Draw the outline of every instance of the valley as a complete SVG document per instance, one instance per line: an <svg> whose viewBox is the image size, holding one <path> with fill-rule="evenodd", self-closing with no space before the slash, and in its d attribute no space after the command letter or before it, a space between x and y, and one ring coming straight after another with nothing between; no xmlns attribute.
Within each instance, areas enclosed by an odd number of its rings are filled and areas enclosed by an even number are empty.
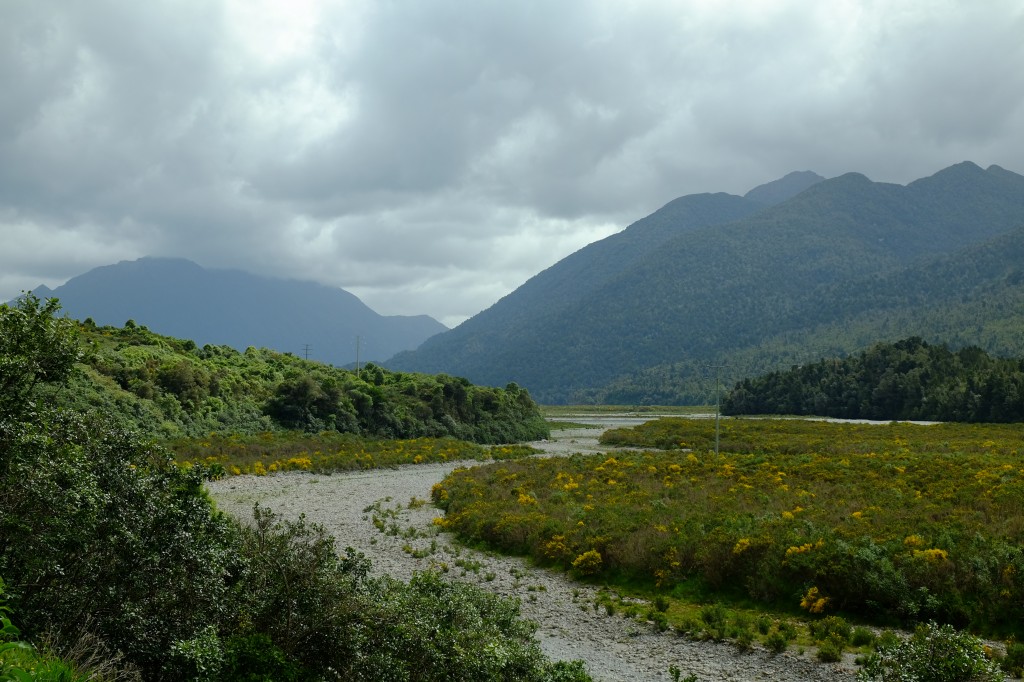
<svg viewBox="0 0 1024 682"><path fill-rule="evenodd" d="M304 514L308 520L323 525L334 538L339 552L349 545L369 557L375 572L407 580L415 570L443 570L450 579L468 581L495 593L521 600L524 617L539 623L538 637L544 652L554 659L583 659L595 680L669 680L671 665L703 682L715 680L778 680L782 681L853 680L856 668L849 654L841 665L818 663L811 653L799 654L795 648L777 656L760 647L743 654L732 644L694 641L670 632L658 633L651 624L608 613L594 604L599 598L599 588L572 581L564 574L530 565L523 559L469 549L455 541L449 533L439 532L433 521L441 512L428 502L432 486L459 466L474 466L477 462L451 462L328 475L291 473L268 476L234 476L207 484L219 508L242 519L251 517L252 505L259 503L290 519ZM550 439L530 443L550 456L611 451L597 440L606 428L638 425L659 415L633 413L565 416L576 428L553 430ZM385 531L377 530L373 518L385 520Z"/></svg>

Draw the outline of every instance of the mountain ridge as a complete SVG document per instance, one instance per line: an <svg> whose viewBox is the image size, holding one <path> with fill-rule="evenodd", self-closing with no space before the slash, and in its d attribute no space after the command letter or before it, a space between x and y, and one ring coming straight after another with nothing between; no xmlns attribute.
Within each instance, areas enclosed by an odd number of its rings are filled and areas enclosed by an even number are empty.
<svg viewBox="0 0 1024 682"><path fill-rule="evenodd" d="M447 328L429 316L381 316L344 289L296 279L281 279L230 269L207 269L185 258L144 258L102 266L77 276L57 288L37 287L36 296L59 298L66 313L79 319L92 318L97 324L120 326L130 319L165 335L191 339L200 344L227 345L243 351L248 346L262 346L300 355L308 345L310 358L342 366L356 361L356 338L361 337L360 360L383 360L397 352L415 347L427 338Z"/></svg>
<svg viewBox="0 0 1024 682"><path fill-rule="evenodd" d="M836 323L846 298L857 296L843 285L896 271L935 256L989 240L1024 223L1024 177L997 167L990 172L966 161L906 185L875 182L856 172L817 182L779 204L757 209L738 219L707 222L672 231L670 223L663 228L672 235L646 250L643 260L631 259L608 277L587 279L584 290L571 291L566 305L543 305L543 283L557 280L565 263L572 259L574 269L584 270L600 247L588 245L498 302L482 317L430 339L417 350L400 354L386 362L391 367L416 371L441 371L466 376L476 382L497 385L516 380L544 403L571 400L645 368L682 359L715 363L722 354L754 346L759 340L826 323ZM799 319L805 300L828 294L832 299L814 309L821 319ZM691 194L666 205L696 201ZM618 235L656 216L656 212Z"/></svg>
<svg viewBox="0 0 1024 682"><path fill-rule="evenodd" d="M789 199L816 184L826 179L812 171L793 171L779 179L757 186L742 196L766 206L777 204Z"/></svg>

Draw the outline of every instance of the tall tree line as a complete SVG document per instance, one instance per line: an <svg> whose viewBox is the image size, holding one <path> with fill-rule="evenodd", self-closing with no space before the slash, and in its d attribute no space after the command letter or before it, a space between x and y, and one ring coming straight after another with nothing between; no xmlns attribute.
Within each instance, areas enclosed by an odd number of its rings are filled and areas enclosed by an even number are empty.
<svg viewBox="0 0 1024 682"><path fill-rule="evenodd" d="M894 343L880 343L859 354L841 359L828 359L738 382L723 402L723 412L730 414L788 414L884 420L924 420L970 422L1024 422L1024 359L994 357L974 345L953 351L945 345L932 345L916 336Z"/></svg>

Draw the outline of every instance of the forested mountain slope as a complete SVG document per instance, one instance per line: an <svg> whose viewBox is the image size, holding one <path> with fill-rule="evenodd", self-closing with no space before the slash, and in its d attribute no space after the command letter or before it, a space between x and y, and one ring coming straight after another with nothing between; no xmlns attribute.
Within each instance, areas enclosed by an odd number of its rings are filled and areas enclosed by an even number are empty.
<svg viewBox="0 0 1024 682"><path fill-rule="evenodd" d="M715 402L716 378L729 385L743 378L865 349L881 341L895 342L911 334L954 348L977 346L997 356L1015 356L1024 353L1024 227L999 237L887 273L811 290L793 299L786 319L780 323L786 330L708 361L683 360L657 365L618 379L585 395L586 400L616 404L642 403L649 404L702 403ZM801 328L800 321L811 322Z"/></svg>
<svg viewBox="0 0 1024 682"><path fill-rule="evenodd" d="M764 368L777 359L758 349L791 338L801 352L812 352L811 337L831 325L830 341L845 351L857 348L843 331L853 318L877 314L869 284L878 281L881 292L896 286L912 290L913 286L891 278L919 278L919 266L973 245L982 244L1024 225L1024 177L997 167L984 170L966 161L905 186L872 182L860 174L849 174L817 183L786 201L736 218L682 225L652 248L633 247L644 256L624 259L604 277L587 279L587 286L574 288L565 273L604 269L598 256L614 237L576 252L467 323L389 361L390 366L460 374L480 383L501 384L512 379L527 387L542 403L609 398L603 387L656 366L675 363L677 383L689 381L701 366L729 362ZM644 240L639 222L618 236ZM912 334L929 337L928 329L906 329L897 338ZM543 293L561 291L550 282L564 282L565 293L544 298ZM937 294L923 282L925 300Z"/></svg>
<svg viewBox="0 0 1024 682"><path fill-rule="evenodd" d="M241 351L250 346L300 353L308 346L310 358L341 366L356 361L356 336L360 337L361 360L383 360L400 351L414 348L431 336L447 329L429 316L381 316L348 291L311 282L266 277L240 271L207 269L185 259L146 258L93 269L52 290L42 287L34 291L38 296L59 298L66 313L80 320L90 318L100 325L123 325L129 318L160 333L193 340L200 344L228 345Z"/></svg>
<svg viewBox="0 0 1024 682"><path fill-rule="evenodd" d="M479 374L476 364L496 362L509 369L523 362L510 340L532 335L539 317L560 315L563 310L570 313L622 272L641 267L662 245L684 233L750 216L762 207L760 203L724 193L691 195L674 200L651 215L636 222L621 232L587 246L533 277L512 293L452 330L424 344L414 353L403 353L384 363L390 367L429 372L445 372L457 367L463 376ZM505 373L500 369L487 375L485 382Z"/></svg>

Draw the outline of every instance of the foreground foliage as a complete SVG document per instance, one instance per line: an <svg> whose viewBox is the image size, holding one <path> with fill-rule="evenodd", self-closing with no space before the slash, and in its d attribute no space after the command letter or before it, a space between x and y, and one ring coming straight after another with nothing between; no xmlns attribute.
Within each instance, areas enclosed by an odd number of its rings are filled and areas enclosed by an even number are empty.
<svg viewBox="0 0 1024 682"><path fill-rule="evenodd" d="M818 615L840 610L869 619L908 623L930 618L991 632L1018 633L1024 614L1024 470L1020 463L1020 432L1016 427L988 425L841 424L792 420L725 420L722 426L721 455L713 454L714 426L711 420L663 419L637 428L608 432L605 442L676 449L501 463L454 472L434 490L434 500L448 512L442 523L467 541L480 542L591 578L639 583L683 594L730 595Z"/></svg>
<svg viewBox="0 0 1024 682"><path fill-rule="evenodd" d="M2 636L35 643L53 642L55 655L39 657L16 642L0 642L0 662L18 679L45 664L64 676L51 679L73 679L72 650L88 647L85 657L107 656L105 679L262 681L363 680L556 680L566 666L546 662L534 637L534 626L520 620L518 607L469 585L443 583L438 575L423 574L406 583L368 577L369 563L351 550L339 558L332 538L316 525L281 520L268 510L256 508L251 526L216 512L201 485L210 471L203 466L177 467L167 452L98 416L56 409L36 399L42 382L65 383L75 364L46 354L76 353L74 323L54 318L54 308L28 296L14 308L0 305L0 382L22 399L0 403L0 571L19 632L5 619Z"/></svg>
<svg viewBox="0 0 1024 682"><path fill-rule="evenodd" d="M739 382L724 400L723 411L728 414L788 414L883 420L921 420L987 422L1024 422L1024 360L1013 358L994 358L975 346L953 352L943 345L931 345L916 337L895 343L878 344L865 352L839 360L825 360Z"/></svg>

